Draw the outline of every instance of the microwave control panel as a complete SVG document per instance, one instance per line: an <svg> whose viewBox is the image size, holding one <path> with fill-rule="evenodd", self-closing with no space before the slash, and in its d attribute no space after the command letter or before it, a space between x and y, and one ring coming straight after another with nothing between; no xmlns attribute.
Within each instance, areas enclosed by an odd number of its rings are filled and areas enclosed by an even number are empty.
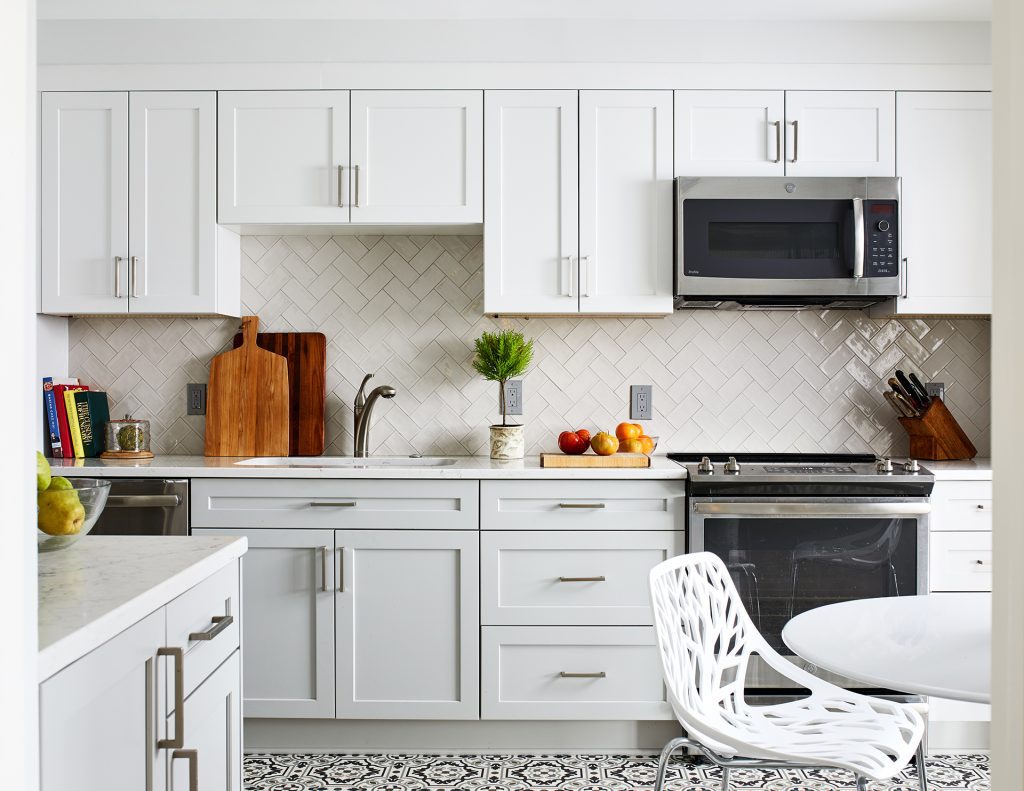
<svg viewBox="0 0 1024 791"><path fill-rule="evenodd" d="M864 204L865 240L865 277L880 277L899 276L898 230L897 226L898 220L897 202L893 200L875 200L865 199Z"/></svg>

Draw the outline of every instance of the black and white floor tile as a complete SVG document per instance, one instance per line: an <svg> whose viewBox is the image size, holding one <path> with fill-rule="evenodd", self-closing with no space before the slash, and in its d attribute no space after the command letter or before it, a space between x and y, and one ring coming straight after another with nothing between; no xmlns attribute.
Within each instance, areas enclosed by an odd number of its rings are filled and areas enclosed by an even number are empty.
<svg viewBox="0 0 1024 791"><path fill-rule="evenodd" d="M655 757L603 755L497 755L461 756L380 754L366 755L306 754L254 754L244 757L246 791L518 791L638 791L652 787L656 766ZM848 791L856 788L852 774L837 770L734 770L730 776L734 791ZM928 759L929 788L944 791L990 791L988 755L941 755ZM720 788L721 770L704 762L674 761L669 773L668 791L716 791ZM871 791L918 791L916 772L911 767L893 781L870 784Z"/></svg>

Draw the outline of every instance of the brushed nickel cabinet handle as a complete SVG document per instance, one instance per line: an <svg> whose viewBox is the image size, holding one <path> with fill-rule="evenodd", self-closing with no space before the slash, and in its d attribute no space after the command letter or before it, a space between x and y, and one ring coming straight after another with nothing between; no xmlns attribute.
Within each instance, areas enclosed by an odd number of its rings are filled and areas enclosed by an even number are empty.
<svg viewBox="0 0 1024 791"><path fill-rule="evenodd" d="M561 671L559 675L562 678L605 678L606 674L605 671L590 672L573 672Z"/></svg>
<svg viewBox="0 0 1024 791"><path fill-rule="evenodd" d="M781 121L769 122L769 126L773 126L775 129L775 158L770 160L773 163L780 163L782 156Z"/></svg>
<svg viewBox="0 0 1024 791"><path fill-rule="evenodd" d="M177 749L172 752L171 757L172 761L176 759L186 759L189 763L189 791L198 791L198 751L195 749Z"/></svg>
<svg viewBox="0 0 1024 791"><path fill-rule="evenodd" d="M559 503L557 507L564 509L603 509L607 506L603 503Z"/></svg>
<svg viewBox="0 0 1024 791"><path fill-rule="evenodd" d="M586 577L567 577L563 576L559 577L559 582L569 583L570 582L602 582L606 581L606 577L603 575L598 576Z"/></svg>
<svg viewBox="0 0 1024 791"><path fill-rule="evenodd" d="M341 593L345 593L345 585L344 562L345 558L344 553L344 547L339 547L339 563L338 567L339 581L338 591Z"/></svg>
<svg viewBox="0 0 1024 791"><path fill-rule="evenodd" d="M320 501L311 501L308 505L313 508L328 508L351 507L355 507L357 502L351 501L340 501L336 502Z"/></svg>
<svg viewBox="0 0 1024 791"><path fill-rule="evenodd" d="M182 499L180 495L173 494L169 495L112 495L107 497L106 507L125 508L153 508L176 507L180 506Z"/></svg>
<svg viewBox="0 0 1024 791"><path fill-rule="evenodd" d="M354 208L360 208L359 186L360 166L355 164L354 169L355 192L354 195Z"/></svg>
<svg viewBox="0 0 1024 791"><path fill-rule="evenodd" d="M796 163L798 159L798 121L789 122L793 128L793 157L789 161L792 163Z"/></svg>
<svg viewBox="0 0 1024 791"><path fill-rule="evenodd" d="M174 676L174 702L175 706L174 721L175 732L173 738L161 739L157 741L157 747L162 749L169 748L182 748L184 743L184 683L183 650L178 647L162 647L157 650L157 656L169 656L173 658L175 663Z"/></svg>
<svg viewBox="0 0 1024 791"><path fill-rule="evenodd" d="M122 296L120 288L120 270L123 257L119 256L114 256L114 271L115 275L114 294L115 298L121 298Z"/></svg>
<svg viewBox="0 0 1024 791"><path fill-rule="evenodd" d="M580 270L581 282L585 275L585 288L581 283L581 297L590 297L592 289L593 270L591 264L591 256L587 255L580 257Z"/></svg>
<svg viewBox="0 0 1024 791"><path fill-rule="evenodd" d="M138 287L138 256L130 256L130 263L131 294L132 298L139 298Z"/></svg>
<svg viewBox="0 0 1024 791"><path fill-rule="evenodd" d="M320 547L321 557L321 592L328 592L327 577L327 558L328 548L326 545Z"/></svg>
<svg viewBox="0 0 1024 791"><path fill-rule="evenodd" d="M209 641L215 638L229 627L233 622L233 616L229 615L223 616L214 616L211 618L212 626L201 632L193 632L189 634L189 640L194 641Z"/></svg>
<svg viewBox="0 0 1024 791"><path fill-rule="evenodd" d="M344 208L343 195L343 177L344 165L337 165L337 183L338 197L337 204L339 208Z"/></svg>
<svg viewBox="0 0 1024 791"><path fill-rule="evenodd" d="M572 272L574 257L570 256L564 256L559 260L567 262L567 266L560 266L560 294L569 297L575 297L573 283L574 285L573 270ZM563 277L561 273L565 273L568 277Z"/></svg>

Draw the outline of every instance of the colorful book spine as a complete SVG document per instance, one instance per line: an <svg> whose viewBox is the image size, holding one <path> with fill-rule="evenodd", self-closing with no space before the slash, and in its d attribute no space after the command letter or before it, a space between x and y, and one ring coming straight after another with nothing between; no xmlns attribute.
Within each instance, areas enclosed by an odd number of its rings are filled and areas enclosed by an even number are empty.
<svg viewBox="0 0 1024 791"><path fill-rule="evenodd" d="M84 450L75 400L75 391L67 390L64 394L65 401L74 458L84 458Z"/></svg>
<svg viewBox="0 0 1024 791"><path fill-rule="evenodd" d="M88 386L79 385L77 379L54 385L54 392L63 453L63 458L73 458L74 455L70 432L70 426L68 420L66 402L64 396L65 391L88 390Z"/></svg>
<svg viewBox="0 0 1024 791"><path fill-rule="evenodd" d="M42 379L43 389L44 405L48 430L48 437L51 450L51 455L55 458L63 458L63 451L54 388L52 377L46 377Z"/></svg>
<svg viewBox="0 0 1024 791"><path fill-rule="evenodd" d="M104 451L104 433L105 425L109 420L109 410L106 392L99 392L79 391L74 394L84 456L88 458L98 456Z"/></svg>

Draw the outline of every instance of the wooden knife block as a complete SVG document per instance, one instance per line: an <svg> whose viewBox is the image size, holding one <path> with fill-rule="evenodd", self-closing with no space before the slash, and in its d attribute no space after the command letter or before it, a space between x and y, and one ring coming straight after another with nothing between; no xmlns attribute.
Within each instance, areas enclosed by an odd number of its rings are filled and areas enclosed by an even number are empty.
<svg viewBox="0 0 1024 791"><path fill-rule="evenodd" d="M977 454L977 450L941 399L933 396L931 402L920 417L900 417L899 421L909 435L909 457L927 460L961 460L974 458Z"/></svg>

